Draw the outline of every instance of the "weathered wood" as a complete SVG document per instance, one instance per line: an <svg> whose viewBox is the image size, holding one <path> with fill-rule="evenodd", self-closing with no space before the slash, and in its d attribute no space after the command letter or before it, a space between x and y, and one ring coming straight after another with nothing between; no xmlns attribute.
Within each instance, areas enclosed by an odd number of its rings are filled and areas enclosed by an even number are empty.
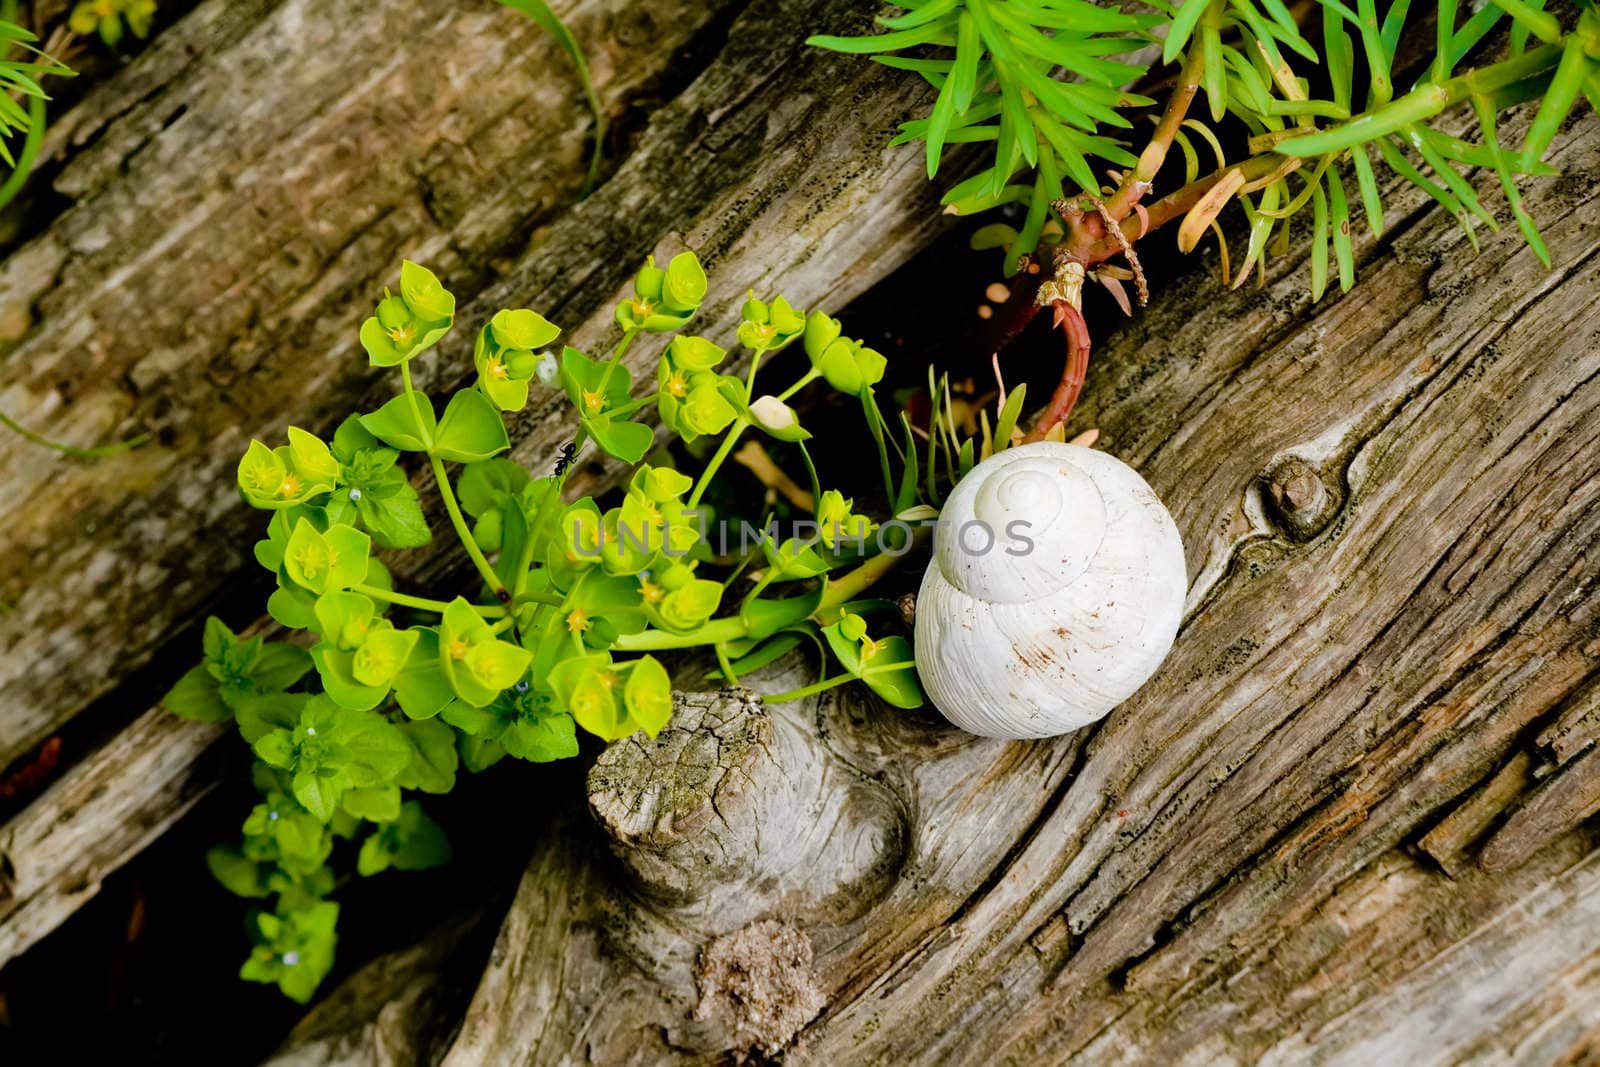
<svg viewBox="0 0 1600 1067"><path fill-rule="evenodd" d="M100 890L100 880L157 837L209 789L213 766L199 761L224 730L216 725L177 721L162 709L152 709L115 736L90 759L77 765L0 831L0 964L14 957L56 926Z"/></svg>
<svg viewBox="0 0 1600 1067"><path fill-rule="evenodd" d="M596 195L545 220L528 249L491 284L485 257L537 222L518 183L455 157L452 164L484 182L483 197L453 223L448 244L409 186L323 190L348 210L356 202L405 201L388 215L409 220L379 241L347 243L307 286L276 312L287 324L253 333L251 367L243 378L215 376L216 361L242 358L234 333L193 317L191 353L216 344L221 354L177 361L148 400L183 423L173 444L82 468L30 452L15 467L18 526L1 535L0 560L27 598L0 621L0 762L65 719L151 654L174 628L233 587L259 594L259 574L247 555L262 518L239 503L232 482L236 455L251 432L276 440L288 421L327 431L351 408L381 404L395 387L370 373L353 342L355 327L402 254L431 260L469 296L458 318L470 324L507 305L533 305L573 328L571 343L598 348L612 335L611 308L630 274L653 248L695 247L712 269L713 292L700 321L711 336L731 336L746 288L785 293L798 304L838 307L904 260L941 224L934 192L919 175L916 160L883 148L919 87L875 69L803 47L803 33L821 20L860 19L853 3L763 0L732 23L722 48L693 85L657 111L627 159ZM48 933L113 861L123 862L184 809L169 799L197 789L182 759L143 779L124 777L110 749L91 757L82 779L106 782L138 812L134 821L83 813L98 829L95 853L9 854L20 884L43 896L0 901L0 924L10 924L0 962ZM450 78L450 102L476 116L474 79L521 79L519 49L543 57L533 99L514 95L488 108L516 150L535 158L540 138L570 137L569 167L552 176L550 197L571 193L581 159L581 131L568 133L567 79L547 42L513 35L516 49L493 43L521 24L502 13L473 9L449 15L430 32L458 42L463 62L488 50L504 68L463 70ZM629 18L612 17L612 98L636 87L709 12L703 5L648 6L660 30L651 50L634 56ZM298 1L242 37L243 56L224 50L170 92L211 101L211 85L258 52L285 47L283 20L356 18L345 7ZM205 284L235 205L227 182L193 233L189 258L149 282L154 304ZM542 397L513 427L514 457L536 468L572 436L572 420L558 399ZM341 89L343 105L317 118L318 136L338 143L337 122L389 120L399 74ZM461 580L463 557L445 532L431 551L393 560L399 580L422 589ZM418 383L442 390L470 372L470 327L418 362ZM62 331L84 327L45 296L39 329L8 357L6 371L30 372L23 356L56 350ZM252 174L276 174L287 158L246 125L247 136L217 130L195 153L263 152ZM192 729L156 716L143 743L198 754ZM419 11L399 4L382 9L391 32L431 57L441 43L394 29ZM103 194L132 197L149 175L133 163ZM237 287L211 295L218 310L268 297ZM103 299L109 271L129 282L134 268L124 263L95 276L86 298ZM49 824L57 797L47 794L24 818L29 826ZM116 500L94 530L75 526L108 495ZM7 263L65 240L50 231ZM63 526L30 535L59 504ZM418 120L415 138L457 137ZM163 653L185 666L197 653L186 644ZM582 32L599 12L578 4L575 25ZM637 372L657 357L641 345L630 359ZM542 112L535 130L517 127L522 109ZM300 81L335 77L316 60ZM327 174L336 185L350 179L343 165ZM429 142L406 157L446 151ZM666 21L671 10L682 23L675 38ZM46 421L39 428L70 436L68 428ZM436 502L430 517L437 533L444 526ZM123 257L144 245L121 244Z"/></svg>
<svg viewBox="0 0 1600 1067"><path fill-rule="evenodd" d="M1452 222L1397 189L1384 243L1363 243L1364 282L1350 295L1309 308L1297 256L1278 267L1264 292L1219 298L1214 280L1181 287L1102 348L1078 421L1146 474L1179 519L1195 576L1189 616L1171 659L1147 688L1098 726L1057 742L1011 745L963 737L934 720L828 694L809 712L768 708L772 724L815 746L804 773L770 752L736 756L713 779L749 774L725 820L710 801L685 803L708 778L705 760L673 761L712 739L664 735L636 756L608 756L641 790L635 797L601 766L590 782L599 828L571 824L532 861L450 1062L685 1060L770 1048L775 1036L697 1020L696 965L730 930L804 933L814 954L804 983L785 970L781 988L822 991L827 1006L786 1046L786 1061L808 1063L1329 1061L1501 1059L1538 1063L1594 1051L1600 872L1581 824L1595 806L1592 751L1546 777L1539 725L1558 721L1596 671L1600 570L1600 306L1600 187L1572 177L1529 189L1559 265L1547 274L1514 233L1488 236L1474 258ZM814 883L760 877L796 828L831 819L846 780L878 790L882 810L899 814L903 844L880 854L891 876L836 915L814 908L838 864L813 861ZM1486 780L1500 811L1452 827L1450 849L1482 853L1448 876L1411 846ZM1570 175L1600 174L1600 121L1588 115L1558 145L1554 159ZM1289 523L1282 508L1318 494L1271 491L1290 467L1313 473L1333 503L1315 523ZM791 776L814 782L818 766L847 768L802 809L779 801ZM696 888L681 857L698 856L710 879Z"/></svg>
<svg viewBox="0 0 1600 1067"><path fill-rule="evenodd" d="M0 436L0 487L8 512L0 550L0 730L0 765L6 764L147 660L176 627L238 587L258 523L229 484L236 454L252 435L276 439L290 420L327 429L366 397L379 377L361 358L354 331L405 255L429 261L468 299L505 268L535 229L562 215L578 192L586 165L588 125L569 62L530 20L487 0L432 7L390 0L356 9L323 0L210 0L160 35L147 52L56 123L52 143L68 157L53 183L72 203L45 231L0 263L0 319L33 323L0 363L0 405L47 436L83 445L151 431L154 444L96 464L70 461L9 434ZM692 72L674 61L737 6L734 1L609 4L572 0L556 5L590 43L606 103L624 119L632 98L674 88ZM590 260L557 247L546 253L588 282L537 293L550 310L585 316L662 234L643 223L592 237Z"/></svg>
<svg viewBox="0 0 1600 1067"><path fill-rule="evenodd" d="M1458 875L1465 862L1464 854L1532 785L1533 758L1527 752L1517 752L1487 781L1420 839L1418 846L1451 875Z"/></svg>
<svg viewBox="0 0 1600 1067"><path fill-rule="evenodd" d="M480 966L483 953L469 950L478 942L481 928L491 924L498 911L487 908L487 914L459 915L421 936L412 947L376 958L323 997L289 1035L280 1049L265 1062L276 1067L411 1067L436 1061L449 1044L473 975L462 966Z"/></svg>
<svg viewBox="0 0 1600 1067"><path fill-rule="evenodd" d="M1187 275L1099 349L1075 424L1141 470L1174 511L1191 559L1191 609L1173 656L1149 686L1098 726L1054 742L1008 744L962 736L929 714L895 712L841 689L809 703L764 708L741 695L687 702L662 738L614 747L593 768L587 814L575 799L545 827L447 1061L457 1064L693 1061L780 1049L793 1063L1367 1061L1574 1061L1595 1055L1600 969L1600 871L1586 826L1599 774L1587 724L1600 657L1600 304L1600 121L1587 114L1557 141L1552 158L1570 177L1526 189L1559 266L1547 273L1513 231L1484 237L1481 255L1413 190L1394 190L1384 239L1358 238L1363 278L1354 293L1309 305L1303 248L1275 264L1265 290L1225 295L1215 281ZM571 310L579 345L594 345L627 269L663 236L707 250L721 298L707 320L724 326L744 284L785 289L806 303L847 294L897 260L928 224L917 153L875 154L908 85L784 45L815 17L816 6L773 0L752 5L707 74L662 110L600 195L551 221L502 282L482 285L471 310L511 301ZM358 983L306 1055L348 1060L370 1054L429 983L425 973L402 988ZM526 416L518 457L537 461L566 435L550 405ZM319 429L350 401L382 392L317 376ZM70 862L39 879L41 910L71 903ZM456 573L460 560L439 552L401 574L425 585ZM449 384L460 342L423 368L431 384Z"/></svg>

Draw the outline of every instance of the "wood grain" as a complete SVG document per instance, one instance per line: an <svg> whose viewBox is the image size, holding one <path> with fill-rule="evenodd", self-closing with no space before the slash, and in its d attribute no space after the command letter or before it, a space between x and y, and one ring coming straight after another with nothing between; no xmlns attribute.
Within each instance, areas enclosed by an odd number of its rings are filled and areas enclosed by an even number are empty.
<svg viewBox="0 0 1600 1067"><path fill-rule="evenodd" d="M1599 875L1584 822L1596 807L1594 751L1550 764L1542 731L1564 718L1599 671L1600 573L1600 305L1600 120L1587 115L1559 143L1554 158L1570 177L1529 188L1559 266L1547 273L1514 233L1486 234L1475 257L1452 221L1395 189L1387 236L1362 242L1363 280L1355 291L1312 308L1303 294L1303 249L1279 264L1264 291L1221 298L1214 281L1191 276L1102 348L1073 431L1097 424L1107 447L1138 467L1170 504L1186 540L1194 581L1187 621L1170 660L1145 689L1098 726L1057 742L1004 744L963 737L929 717L827 696L793 727L816 739L815 764L842 763L904 814L905 841L892 881L855 915L809 916L804 889L727 914L628 890L586 826L570 826L533 860L453 1056L453 1062L685 1060L762 1048L746 1035L695 1028L692 962L721 936L718 921L781 920L808 934L826 1007L787 1046L786 1063L1372 1062L1378 1054L1419 1062L1580 1060L1594 1051ZM1329 487L1326 520L1306 525L1276 519L1270 486L1290 460ZM755 839L736 818L724 841L741 869L770 860L783 830L837 810L838 792L789 811ZM1416 842L1489 781L1494 807L1451 828L1452 873L1416 854ZM695 901L718 899L715 874Z"/></svg>
<svg viewBox="0 0 1600 1067"><path fill-rule="evenodd" d="M349 244L342 254L338 301L295 304L306 324L261 335L245 394L266 408L244 417L234 403L240 392L187 359L164 379L153 402L176 411L206 408L215 430L83 468L29 452L15 469L18 528L0 534L0 573L27 590L26 600L0 619L0 762L62 723L154 654L175 674L195 661L199 649L173 634L220 598L244 595L260 611L263 575L247 552L264 527L262 514L243 507L232 484L237 455L252 432L278 441L287 422L327 432L351 409L373 410L396 389L365 365L353 338L374 294L406 254L431 261L465 296L459 320L476 324L501 306L535 306L571 329L570 343L599 350L614 340L613 305L645 255L694 247L711 269L713 293L698 322L709 336L731 337L746 290L787 294L797 305L838 307L899 264L944 223L916 160L884 147L921 88L873 67L804 47L803 31L821 19L847 26L866 22L853 3L762 0L734 19L698 77L654 111L631 151L595 195L533 223L516 187L485 189L446 237L414 203L407 223L376 244ZM143 828L170 824L184 809L169 799L198 789L187 763L174 759L152 778L122 777L117 749L92 754L74 781L105 781L139 816L99 821L96 855L6 853L19 885L47 895L0 900L0 924L12 924L0 962L43 936L84 897L58 898L59 885L92 886L109 856L125 862L149 837ZM458 588L468 568L424 475L418 477L437 538L434 547L390 560L398 579L412 589ZM547 464L575 429L565 402L547 394L515 420L513 457L534 468ZM505 12L470 9L450 14L434 31L460 33L464 55L487 51L515 63ZM416 363L420 386L443 392L470 375L470 326ZM486 223L476 212L489 212L503 232L527 242L515 259L497 265L463 255L464 233ZM572 108L518 98L497 104L496 114L534 110L550 128L506 134L525 153L571 121ZM671 66L670 13L694 27L714 12L687 4L650 10L663 35L629 72L639 79L647 60ZM156 714L143 743L198 754L194 730ZM23 355L58 342L71 317L44 320L0 370L27 370ZM37 494L75 510L46 539L57 548L27 548L28 530L50 511ZM19 817L27 827L48 826L69 790L64 783ZM362 85L346 103L357 112L388 109L382 81ZM193 77L206 84L241 59L223 50ZM350 18L346 7L304 1L301 17ZM535 36L527 46L547 74L557 61L549 43ZM283 32L264 22L246 44L264 50ZM652 366L659 353L641 344L629 358L636 373ZM107 494L116 499L102 520L78 507ZM460 72L462 102L475 79L499 76L475 66ZM618 14L604 23L631 42L639 26ZM192 263L178 272L191 287L213 272ZM327 194L362 203L379 195L363 187ZM576 186L578 169L558 171L563 197ZM566 92L566 74L554 71L543 92ZM196 232L197 256L223 238ZM235 208L222 204L212 225L229 226ZM212 154L241 148L220 131ZM236 338L207 334L219 346L237 355ZM581 138L574 132L569 164L582 164ZM419 18L416 8L396 4L391 17ZM578 5L575 26L600 12ZM498 172L465 169L493 186ZM419 119L416 136L442 135ZM276 154L260 173L286 165ZM129 464L151 469L131 479Z"/></svg>
<svg viewBox="0 0 1600 1067"><path fill-rule="evenodd" d="M1312 305L1303 244L1275 262L1264 288L1229 294L1197 264L1127 326L1103 335L1074 424L1142 472L1175 514L1190 558L1192 592L1178 646L1152 683L1099 725L1054 742L1004 743L962 736L932 714L895 712L846 690L770 709L739 695L702 702L657 741L616 747L596 764L589 794L550 814L469 1008L425 1036L447 1063L698 1062L778 1050L792 1063L1584 1062L1600 1050L1600 865L1591 846L1600 772L1592 718L1600 636L1600 120L1587 113L1562 132L1549 157L1567 176L1524 188L1558 265L1546 272L1512 228L1480 234L1481 252L1415 191L1392 187L1385 235L1358 234L1359 286ZM911 253L936 224L918 153L881 148L919 88L794 44L820 5L760 0L743 9L694 80L655 110L596 197L544 215L478 205L476 177L438 220L407 169L383 217L338 215L380 195L327 192L331 224L349 236L299 282L264 296L207 258L170 277L187 305L215 310L176 321L125 257L140 228L136 182L190 162L161 139L206 111L162 112L163 86L236 85L214 59L179 61L130 109L90 98L61 186L85 199L0 268L0 280L43 316L0 368L0 402L22 401L62 436L168 425L178 461L138 452L118 466L83 469L26 455L4 469L22 518L0 549L7 598L42 574L40 606L0 618L0 752L22 750L160 651L177 621L247 583L245 516L226 496L228 455L246 432L275 432L291 415L316 429L385 392L348 359L349 329L401 253L421 249L470 279L466 319L506 302L544 306L591 348L605 340L607 307L646 251L698 247L714 269L708 332L726 327L745 286L836 306ZM76 768L6 830L14 893L0 946L28 945L192 798L197 733L182 760L134 780L108 748ZM399 1061L422 1039L397 1023L430 981L384 984L369 973L345 1015L306 1029L303 1060ZM194 10L234 36L240 69L282 43L289 18L334 20L327 5L285 2ZM481 145L483 129L441 148L420 108L385 110L362 130L405 129L441 161ZM519 421L517 457L536 463L571 432L551 402ZM399 571L424 588L460 575L460 557L438 550ZM93 337L142 314L160 343L129 353ZM181 727L152 713L116 740L142 753ZM465 363L459 339L421 368L430 388L449 387ZM272 163L222 174L214 197L289 166L265 146ZM97 368L67 404L58 387L76 352ZM199 517L224 547L193 547L178 525ZM292 396L257 387L290 369L303 377ZM102 618L83 610L84 592L105 588L113 605ZM483 9L428 24L447 40ZM445 958L425 945L404 959L424 972ZM229 416L159 414L198 411L225 390ZM1492 176L1477 176L1487 204L1507 215ZM706 32L685 7L684 40ZM355 85L327 99L375 100ZM106 220L78 213L105 196ZM433 96L452 92L444 63Z"/></svg>

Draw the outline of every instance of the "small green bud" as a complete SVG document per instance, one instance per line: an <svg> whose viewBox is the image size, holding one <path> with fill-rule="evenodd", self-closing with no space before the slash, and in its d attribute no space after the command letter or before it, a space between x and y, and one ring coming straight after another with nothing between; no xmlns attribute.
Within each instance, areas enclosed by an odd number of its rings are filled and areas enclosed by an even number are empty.
<svg viewBox="0 0 1600 1067"><path fill-rule="evenodd" d="M657 267L653 256L647 258L646 266L640 268L635 279L635 293L640 299L654 303L661 301L666 277L666 272Z"/></svg>
<svg viewBox="0 0 1600 1067"><path fill-rule="evenodd" d="M861 616L846 612L841 617L839 624L841 635L852 641L860 640L865 635L867 627L865 620Z"/></svg>
<svg viewBox="0 0 1600 1067"><path fill-rule="evenodd" d="M414 321L414 316L403 300L387 293L377 306L376 316L382 328L389 332L409 327Z"/></svg>

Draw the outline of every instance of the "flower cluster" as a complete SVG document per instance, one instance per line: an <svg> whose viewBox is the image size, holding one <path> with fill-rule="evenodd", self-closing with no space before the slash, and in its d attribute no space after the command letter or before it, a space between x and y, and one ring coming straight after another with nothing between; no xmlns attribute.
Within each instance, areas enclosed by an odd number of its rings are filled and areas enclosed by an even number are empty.
<svg viewBox="0 0 1600 1067"><path fill-rule="evenodd" d="M412 383L411 362L443 341L455 323L456 299L426 267L404 263L397 294L386 289L359 334L371 365L398 368L401 390L374 410L351 415L327 439L295 426L278 447L252 440L237 469L241 496L271 515L254 556L276 579L267 611L298 637L289 643L237 637L216 619L207 625L205 662L184 676L165 701L177 715L234 724L253 751L260 802L246 819L240 844L212 850L211 869L235 893L265 902L250 923L256 946L241 973L303 1001L332 965L337 913L331 869L350 851L361 875L431 866L448 858L448 843L413 795L448 792L461 768L477 773L507 757L538 762L576 756L581 732L605 741L664 728L674 707L669 673L655 652L703 645L715 651L726 679L759 668L810 635L845 668L819 686L859 679L892 704L914 706L922 701L909 656L865 638L862 601L847 602L872 576L829 580L835 570L885 570L864 540L875 525L838 491L815 491L818 538L771 548L763 571L717 573L699 521L702 496L741 434L756 431L803 451L808 435L786 398L818 378L861 397L868 411L885 362L821 312L806 316L781 298L746 301L738 336L753 360L803 338L812 366L782 394L754 396L757 365L743 378L718 371L730 354L705 337L682 334L706 294L706 277L694 255L684 252L662 269L648 262L615 312L624 333L608 358L596 359L569 345L549 356L561 329L531 309L502 309L478 330L473 350L474 379L438 407ZM442 599L400 591L374 551L427 544L430 523L404 469L408 455L430 467L444 514L476 568L479 581ZM503 414L525 408L536 385L560 389L576 412L577 438L554 474L537 474L511 459ZM567 497L568 456L588 444L635 469L612 498ZM681 442L720 435L715 453L695 478L664 462L642 463L656 436L637 416L653 408ZM653 388L638 396L624 355L640 337L668 333ZM735 580L749 585L727 612Z"/></svg>

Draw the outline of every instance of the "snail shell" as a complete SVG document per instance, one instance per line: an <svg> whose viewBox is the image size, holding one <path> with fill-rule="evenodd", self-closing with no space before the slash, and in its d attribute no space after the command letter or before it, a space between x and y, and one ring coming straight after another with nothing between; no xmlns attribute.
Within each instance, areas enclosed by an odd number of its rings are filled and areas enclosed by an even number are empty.
<svg viewBox="0 0 1600 1067"><path fill-rule="evenodd" d="M933 559L925 574L916 604L915 652L919 675L930 700L953 724L978 735L1019 739L1059 735L1100 719L1135 692L1154 672L1171 648L1182 614L1188 584L1182 542L1172 517L1136 471L1108 454L1061 443L1041 442L1010 448L979 464L954 489L941 512Z"/></svg>

